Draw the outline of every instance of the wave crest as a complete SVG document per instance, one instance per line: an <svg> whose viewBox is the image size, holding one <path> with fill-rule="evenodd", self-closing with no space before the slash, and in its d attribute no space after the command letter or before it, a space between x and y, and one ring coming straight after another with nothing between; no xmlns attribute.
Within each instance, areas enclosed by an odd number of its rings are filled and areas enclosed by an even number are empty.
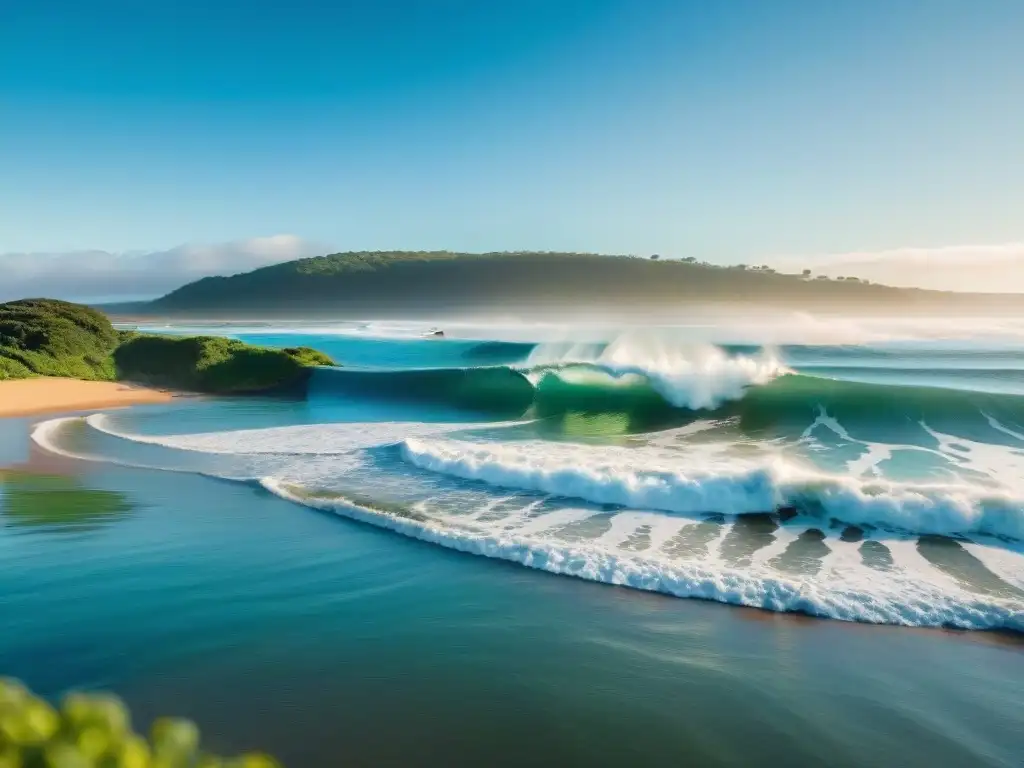
<svg viewBox="0 0 1024 768"><path fill-rule="evenodd" d="M313 396L352 396L422 401L504 415L508 418L520 417L533 407L539 417L567 411L670 413L674 411L712 410L742 399L749 388L763 385L788 372L770 350L754 355L730 354L716 347L688 347L640 345L621 341L583 355L580 347L568 348L557 355L550 350L534 354L520 366L385 370L344 368L316 370L309 390Z"/></svg>
<svg viewBox="0 0 1024 768"><path fill-rule="evenodd" d="M977 534L1024 540L1024 500L998 491L955 485L904 484L876 479L860 480L813 472L771 453L754 460L730 455L730 444L702 444L698 450L659 460L657 454L644 450L524 441L517 443L475 443L457 440L408 438L401 445L402 458L421 469L498 486L582 499L589 502L688 515L715 513L733 515L770 512L787 507L825 519L833 518L847 524L886 527L919 534Z"/></svg>
<svg viewBox="0 0 1024 768"><path fill-rule="evenodd" d="M693 410L714 409L726 402L741 399L748 387L766 384L789 372L772 349L766 349L756 355L729 354L720 348L710 345L684 345L658 334L628 333L605 346L544 344L537 347L525 362L530 371L561 370L560 377L566 380L578 368L603 372L616 379L632 376L641 377L671 406Z"/></svg>
<svg viewBox="0 0 1024 768"><path fill-rule="evenodd" d="M946 626L967 629L1006 629L1024 632L1024 615L1015 601L991 597L982 597L918 581L910 574L895 570L874 575L864 572L836 576L821 582L760 570L745 570L726 566L723 562L676 562L584 544L578 545L471 527L416 512L377 508L343 496L324 497L268 476L260 481L264 488L285 499L462 552L514 562L524 566L566 576L681 597L711 600L730 604L844 620L912 626Z"/></svg>

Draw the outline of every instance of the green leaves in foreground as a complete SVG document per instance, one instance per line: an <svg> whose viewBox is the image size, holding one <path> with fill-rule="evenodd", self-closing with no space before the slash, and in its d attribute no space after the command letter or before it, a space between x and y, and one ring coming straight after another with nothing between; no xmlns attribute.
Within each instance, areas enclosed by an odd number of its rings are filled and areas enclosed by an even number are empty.
<svg viewBox="0 0 1024 768"><path fill-rule="evenodd" d="M0 679L0 768L280 768L280 764L270 756L254 753L232 758L224 758L201 752L198 727L188 720L161 718L154 723L148 740L132 731L129 713L123 703L113 695L69 693L63 700L59 710L34 695L17 680Z"/></svg>

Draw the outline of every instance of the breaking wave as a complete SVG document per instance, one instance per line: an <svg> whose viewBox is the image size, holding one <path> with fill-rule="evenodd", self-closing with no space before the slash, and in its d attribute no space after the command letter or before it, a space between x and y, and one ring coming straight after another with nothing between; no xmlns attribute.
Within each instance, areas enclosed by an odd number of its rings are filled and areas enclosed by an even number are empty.
<svg viewBox="0 0 1024 768"><path fill-rule="evenodd" d="M340 495L323 496L273 478L264 478L261 485L277 495L294 502L462 552L507 561L556 574L684 598L701 599L780 612L793 612L847 621L927 627L1024 631L1024 612L1019 598L972 594L951 583L932 584L922 580L911 569L900 567L876 571L860 566L833 569L828 578L810 579L766 568L732 567L720 560L673 561L617 548L609 542L565 542L446 519L415 508L376 504L372 501ZM840 557L858 560L858 544L833 543L846 551Z"/></svg>
<svg viewBox="0 0 1024 768"><path fill-rule="evenodd" d="M400 445L403 458L419 468L505 488L533 491L623 507L690 515L714 513L733 515L766 513L788 508L826 521L833 519L851 525L881 527L917 534L976 534L1024 540L1024 498L971 486L907 484L877 479L864 480L830 475L800 467L779 455L757 461L729 455L728 446L703 445L693 452L676 452L660 461L647 450L527 441L515 443L477 443L446 439L408 438Z"/></svg>
<svg viewBox="0 0 1024 768"><path fill-rule="evenodd" d="M992 493L989 500L977 488L905 486L880 481L862 482L814 474L782 458L742 459L724 442L702 442L689 448L632 448L535 441L481 442L472 429L497 425L406 422L324 424L166 436L134 434L116 427L107 416L48 420L35 428L34 439L49 450L83 458L202 473L260 484L283 498L465 552L507 560L554 573L672 595L853 621L1024 631L1024 593L1018 585L1022 556L1021 502ZM968 586L927 562L916 536L928 532L960 535L960 558L974 558L1002 579L995 588ZM738 559L729 549L747 536L742 520L756 520L787 502L799 513L785 522L776 514L766 541L755 538L748 556ZM810 570L799 564L808 545L820 549ZM862 524L860 538L849 535L846 524Z"/></svg>
<svg viewBox="0 0 1024 768"><path fill-rule="evenodd" d="M483 368L371 371L351 369L318 369L311 384L310 397L386 399L443 405L504 419L540 418L569 413L621 413L649 417L655 423L683 423L694 418L736 419L747 434L763 437L798 435L824 410L850 428L876 429L893 435L924 423L955 426L959 433L991 436L990 417L1018 431L1024 431L1024 396L938 387L861 383L788 372L769 358L729 358L723 354L714 364L668 377L647 369L610 368L594 363L552 363L521 370L506 366Z"/></svg>
<svg viewBox="0 0 1024 768"><path fill-rule="evenodd" d="M1024 453L1024 396L965 388L921 385L923 374L954 380L979 366L948 354L911 368L917 375L872 382L844 379L898 370L902 357L856 350L804 350L802 361L770 349L675 344L660 338L630 334L601 344L487 342L409 361L439 365L461 360L474 367L317 369L308 391L316 416L358 412L371 399L451 406L460 413L414 408L412 420L372 421L371 411L395 419L409 408L367 408L363 420L240 430L238 420L189 421L219 431L167 434L184 428L173 421L146 425L143 413L49 420L37 426L32 438L49 451L90 460L205 474L260 485L283 498L455 549L571 576L685 597L855 621L1024 631ZM1012 360L1000 358L983 375L1011 380L1017 373Z"/></svg>
<svg viewBox="0 0 1024 768"><path fill-rule="evenodd" d="M521 414L535 406L542 412L561 410L708 410L741 398L749 387L766 384L786 372L785 367L769 352L753 355L729 354L715 346L638 351L634 348L612 344L586 360L575 356L559 359L534 352L523 366L395 370L321 369L310 384L313 396L363 396L421 400L486 411Z"/></svg>

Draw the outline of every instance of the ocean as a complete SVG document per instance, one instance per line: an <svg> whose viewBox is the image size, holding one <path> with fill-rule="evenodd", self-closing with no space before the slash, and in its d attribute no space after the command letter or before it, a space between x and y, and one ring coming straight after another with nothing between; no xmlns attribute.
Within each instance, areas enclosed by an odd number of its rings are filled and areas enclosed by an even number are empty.
<svg viewBox="0 0 1024 768"><path fill-rule="evenodd" d="M533 764L1015 766L1024 743L1024 328L1008 322L929 322L918 325L805 319L786 325L561 328L536 324L444 324L444 338L422 323L256 324L150 328L165 333L214 333L274 346L312 346L333 356L343 367L315 371L306 398L183 398L162 406L7 422L0 437L0 461L15 468L0 481L0 587L9 628L0 639L1 668L51 696L74 686L113 688L144 718L167 711L192 715L224 750L261 746L303 766Z"/></svg>

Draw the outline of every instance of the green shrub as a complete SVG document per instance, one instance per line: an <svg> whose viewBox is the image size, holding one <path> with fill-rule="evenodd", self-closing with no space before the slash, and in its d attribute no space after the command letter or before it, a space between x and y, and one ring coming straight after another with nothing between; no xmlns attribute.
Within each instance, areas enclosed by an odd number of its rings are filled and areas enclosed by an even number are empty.
<svg viewBox="0 0 1024 768"><path fill-rule="evenodd" d="M201 752L199 732L195 724L186 720L162 718L154 723L148 740L133 731L128 710L117 697L104 694L89 695L73 693L66 696L57 710L16 680L0 679L0 767L5 768L221 768L280 768L280 763L267 755L255 753L227 759Z"/></svg>
<svg viewBox="0 0 1024 768"><path fill-rule="evenodd" d="M122 343L113 354L118 377L152 385L209 393L241 393L288 389L303 384L308 378L311 366L334 364L327 356L308 348L293 348L285 350L249 345L237 340L209 336L177 337L136 334Z"/></svg>
<svg viewBox="0 0 1024 768"><path fill-rule="evenodd" d="M0 381L12 379L32 378L35 374L31 370L18 360L4 357L2 351L0 351Z"/></svg>
<svg viewBox="0 0 1024 768"><path fill-rule="evenodd" d="M336 364L329 356L310 347L292 347L281 350L302 365L307 367L318 366L334 366Z"/></svg>
<svg viewBox="0 0 1024 768"><path fill-rule="evenodd" d="M29 299L0 304L0 380L38 376L57 376L90 380L110 380L123 379L159 386L208 393L242 393L286 389L304 384L312 366L335 364L328 356L307 347L278 349L249 345L237 340L205 336L184 338L141 334L135 331L116 331L103 314L90 308L63 301L44 299Z"/></svg>
<svg viewBox="0 0 1024 768"><path fill-rule="evenodd" d="M87 307L67 302L48 299L27 299L0 304L0 378L25 378L33 375L60 376L93 380L112 380L116 374L110 356L118 341L117 333L103 314Z"/></svg>

